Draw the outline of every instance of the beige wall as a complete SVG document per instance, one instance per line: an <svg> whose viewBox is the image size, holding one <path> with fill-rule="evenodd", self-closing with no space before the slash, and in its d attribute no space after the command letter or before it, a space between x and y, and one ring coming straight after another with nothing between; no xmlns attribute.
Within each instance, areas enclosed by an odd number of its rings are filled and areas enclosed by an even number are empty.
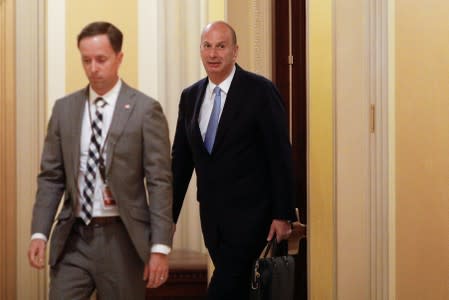
<svg viewBox="0 0 449 300"><path fill-rule="evenodd" d="M369 28L366 21L369 15L368 1L352 0L334 0L335 52L334 94L335 104L334 141L335 155L334 163L335 175L335 225L334 229L336 233L336 299L352 300L363 299L384 299L374 295L381 294L382 287L376 286L375 280L377 269L373 267L372 258L381 251L379 246L373 241L376 236L375 230L381 228L381 224L374 225L376 221L376 207L380 206L381 202L371 194L371 190L376 188L375 180L370 175L375 173L371 171L370 153L375 153L376 149L375 144L369 141L376 135L381 136L380 125L374 135L369 129L369 91L374 85L374 77L370 77L368 56L373 54L376 47L372 47L372 53L368 52L368 42L374 38L368 34ZM372 288L379 290L373 294Z"/></svg>
<svg viewBox="0 0 449 300"><path fill-rule="evenodd" d="M138 27L137 6L137 0L129 0L125 1L117 0L98 0L94 1L84 0L79 0L75 1L66 1L66 92L72 92L81 88L87 85L87 80L82 69L79 53L76 44L76 38L78 34L84 26L91 22L98 21L107 21L112 23L118 27L122 32L124 36L124 40L123 47L124 57L122 65L120 69L120 75L126 82L132 86L137 86L137 80L138 76L137 69L137 51L138 47L137 40Z"/></svg>
<svg viewBox="0 0 449 300"><path fill-rule="evenodd" d="M396 46L395 51L390 59L393 79L389 88L396 92L389 100L394 106L393 124L388 134L393 135L389 140L393 147L390 185L396 192L390 195L391 209L395 210L396 223L390 226L391 248L397 250L390 258L390 269L395 278L390 278L390 299L408 300L421 299L449 299L449 86L447 81L449 66L449 5L447 1L433 0L429 2L397 0L395 8L392 41ZM308 5L309 42L308 46L309 90L309 183L310 294L312 299L362 299L353 295L360 288L360 295L370 289L365 280L353 290L340 284L345 281L354 283L363 279L370 267L367 261L363 261L364 267L352 259L349 253L338 253L341 245L347 245L355 228L348 227L334 228L332 222L334 211L338 214L337 206L333 207L332 198L335 162L328 151L332 151L335 140L339 142L343 135L332 136L338 130L332 121L333 98L337 96L336 111L343 110L349 103L342 102L338 105L338 98L343 98L340 86L363 59L355 63L355 56L347 61L337 51L363 53L363 49L355 50L357 39L347 36L350 44L341 39L341 28L359 22L353 32L358 35L366 22L360 16L340 18L332 14L345 7L346 2L342 1L336 7L330 2L309 0ZM333 278L331 265L335 264L333 249L338 257L346 257L347 263L355 263L358 269L345 275L338 272L342 266L336 266L338 292ZM364 223L355 206L348 207L349 218L352 209L352 227ZM371 249L357 250L355 258L364 256L369 259ZM340 194L343 188L340 184L343 175L338 173L337 190ZM362 106L352 113L364 114L366 119L366 109ZM329 78L336 66L336 83ZM337 145L336 154L343 150L345 144ZM315 260L322 257L327 258L327 263ZM353 97L357 90L347 95L346 99ZM363 83L351 82L359 88ZM357 126L365 124L353 119ZM353 159L344 164L356 164ZM338 39L333 46L334 33ZM362 72L355 80L367 74ZM355 103L346 109L355 109ZM338 203L348 200L340 197ZM372 298L378 291L371 291ZM339 90L332 89L334 83ZM350 142L351 149L356 142ZM343 68L338 72L339 64Z"/></svg>
<svg viewBox="0 0 449 300"><path fill-rule="evenodd" d="M396 139L396 199L397 237L396 294L398 300L423 299L441 300L449 299L449 86L448 82L449 66L449 2L445 0L396 0L396 128L397 132Z"/></svg>
<svg viewBox="0 0 449 300"><path fill-rule="evenodd" d="M227 9L228 13L227 20L235 30L237 34L239 49L238 59L237 61L242 67L247 69L251 68L251 52L250 31L251 23L249 11L250 1L248 0L227 0Z"/></svg>
<svg viewBox="0 0 449 300"><path fill-rule="evenodd" d="M246 69L259 74L268 78L272 78L272 42L271 38L272 34L272 0L226 0L226 21L230 23L236 31L239 48L237 63Z"/></svg>
<svg viewBox="0 0 449 300"><path fill-rule="evenodd" d="M309 282L310 300L333 299L335 292L334 274L335 266L335 239L334 216L334 159L333 154L334 132L334 113L333 100L334 94L333 71L333 5L331 0L319 0L317 1L309 1L308 14L308 95L308 162L309 198L308 202L309 238Z"/></svg>

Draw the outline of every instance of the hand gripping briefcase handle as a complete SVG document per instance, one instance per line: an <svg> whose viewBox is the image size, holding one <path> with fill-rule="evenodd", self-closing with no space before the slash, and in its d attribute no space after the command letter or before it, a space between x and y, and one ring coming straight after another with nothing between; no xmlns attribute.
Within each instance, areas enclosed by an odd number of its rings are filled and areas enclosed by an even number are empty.
<svg viewBox="0 0 449 300"><path fill-rule="evenodd" d="M293 299L294 291L294 284L295 268L294 260L292 256L287 255L288 250L287 247L279 247L274 237L272 240L268 242L261 258L257 259L254 263L252 272L250 298L252 300L276 300L280 299L285 300L289 300ZM268 254L271 248L272 252L276 254L273 248L278 248L278 252L277 256L267 257Z"/></svg>

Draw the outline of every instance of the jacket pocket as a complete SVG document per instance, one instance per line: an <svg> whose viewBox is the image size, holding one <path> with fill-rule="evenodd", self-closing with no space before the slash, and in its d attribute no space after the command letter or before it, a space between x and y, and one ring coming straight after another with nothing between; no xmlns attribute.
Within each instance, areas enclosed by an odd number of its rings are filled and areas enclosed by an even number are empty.
<svg viewBox="0 0 449 300"><path fill-rule="evenodd" d="M61 211L57 217L57 221L64 221L68 219L72 216L72 212L71 208L66 208Z"/></svg>

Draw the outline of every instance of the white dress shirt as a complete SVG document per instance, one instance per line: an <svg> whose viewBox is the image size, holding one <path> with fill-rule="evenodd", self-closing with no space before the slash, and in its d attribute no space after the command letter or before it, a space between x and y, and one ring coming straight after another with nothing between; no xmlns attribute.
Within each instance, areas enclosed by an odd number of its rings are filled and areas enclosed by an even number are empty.
<svg viewBox="0 0 449 300"><path fill-rule="evenodd" d="M86 102L84 110L81 130L80 149L80 168L78 176L78 199L80 199L85 188L85 175L87 168L88 153L92 131L91 123L95 116L96 107L94 102L97 98L101 97L106 103L103 109L103 116L102 137L100 147L106 162L106 156L107 150L103 149L107 138L111 122L121 85L121 80L118 80L114 87L107 93L101 96L96 93L90 86L89 91L89 98ZM93 217L119 216L117 205L105 208L103 204L103 200L102 191L104 187L104 184L99 171L99 167L96 167L95 188L92 199L93 203ZM76 215L79 216L80 210L80 201L78 201Z"/></svg>
<svg viewBox="0 0 449 300"><path fill-rule="evenodd" d="M204 141L205 136L212 111L215 96L213 91L217 85L210 80L209 80L205 93L203 102L200 111L198 119L200 129L203 140ZM221 119L221 115L231 83L235 73L236 68L235 64L229 76L225 80L218 84L221 90L221 102L220 113L219 115Z"/></svg>

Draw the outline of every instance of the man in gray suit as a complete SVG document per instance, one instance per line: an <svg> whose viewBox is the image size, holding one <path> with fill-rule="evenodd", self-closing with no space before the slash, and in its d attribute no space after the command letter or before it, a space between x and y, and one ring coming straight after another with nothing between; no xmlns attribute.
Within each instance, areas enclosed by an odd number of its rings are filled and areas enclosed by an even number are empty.
<svg viewBox="0 0 449 300"><path fill-rule="evenodd" d="M107 22L95 22L86 26L78 36L78 45L84 70L89 82L88 86L57 101L54 106L45 140L31 227L32 235L28 255L31 267L43 269L47 240L62 198L63 202L53 229L50 244L50 299L86 299L96 290L100 299L145 299L145 287L158 287L166 281L168 274L168 255L172 242L172 183L168 126L159 103L129 86L119 78L118 72L123 56L121 49L123 36L119 29Z"/></svg>

